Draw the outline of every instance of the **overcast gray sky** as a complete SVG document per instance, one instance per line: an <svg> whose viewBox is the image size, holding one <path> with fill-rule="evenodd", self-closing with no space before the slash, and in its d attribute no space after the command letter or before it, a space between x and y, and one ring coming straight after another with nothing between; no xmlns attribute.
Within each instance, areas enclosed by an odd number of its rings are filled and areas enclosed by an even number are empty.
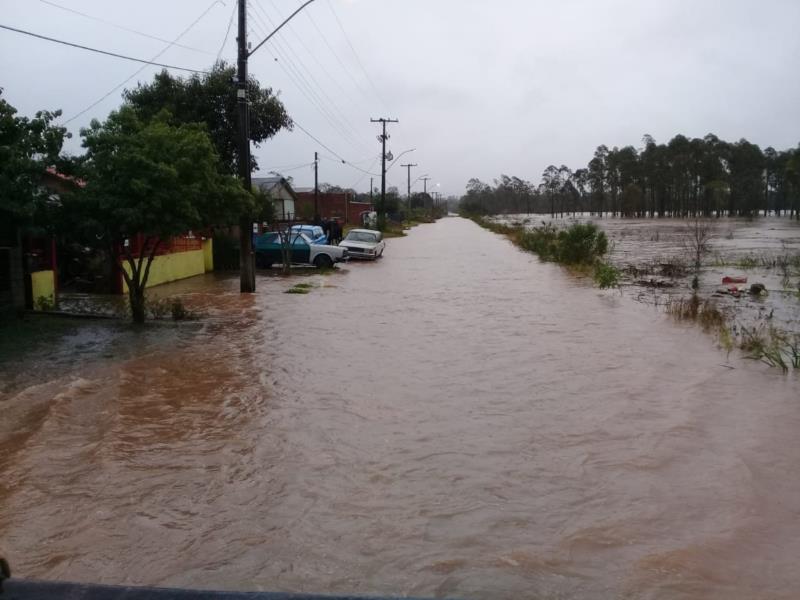
<svg viewBox="0 0 800 600"><path fill-rule="evenodd" d="M744 137L764 147L788 148L800 143L800 0L317 0L251 59L251 73L278 92L296 122L342 157L367 171L378 173L378 127L369 117L393 117L401 121L389 127L393 155L416 147L399 161L419 163L411 177L430 174L429 190L461 195L470 176L490 181L502 172L538 182L548 164L584 167L598 144L639 146L646 132L662 143L677 133L701 137L710 131L729 141ZM169 44L63 10L55 4L165 40L173 40L213 4L209 0L0 0L0 24L151 60ZM42 108L62 108L65 122L133 75L141 65L57 45L0 29L0 83L6 99L26 115ZM256 151L263 173L277 167L299 186L314 184L310 164L315 150L321 151L320 180L367 191L370 176L342 163L299 129L279 134ZM219 1L178 42L191 48L169 47L158 61L202 70L213 62L222 47L222 58L235 61L235 22L224 47L223 40L236 0ZM251 40L259 39L300 4L300 0L251 0ZM67 125L76 135L67 149L80 152L78 130L94 117L103 118L120 103L120 89ZM389 173L388 183L405 191L406 173L397 163ZM151 79L158 67L147 66L124 87Z"/></svg>

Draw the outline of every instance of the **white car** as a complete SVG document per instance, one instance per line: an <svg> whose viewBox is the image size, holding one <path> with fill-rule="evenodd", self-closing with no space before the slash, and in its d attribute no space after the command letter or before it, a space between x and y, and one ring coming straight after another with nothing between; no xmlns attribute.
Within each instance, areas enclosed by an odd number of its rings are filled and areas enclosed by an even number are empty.
<svg viewBox="0 0 800 600"><path fill-rule="evenodd" d="M349 258L374 260L380 257L383 253L385 246L381 231L365 229L351 229L339 245L347 250Z"/></svg>

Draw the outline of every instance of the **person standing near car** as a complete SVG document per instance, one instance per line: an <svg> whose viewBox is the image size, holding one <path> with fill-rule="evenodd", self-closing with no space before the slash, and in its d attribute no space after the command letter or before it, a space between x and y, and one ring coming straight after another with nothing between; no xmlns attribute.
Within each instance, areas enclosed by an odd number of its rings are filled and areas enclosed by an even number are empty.
<svg viewBox="0 0 800 600"><path fill-rule="evenodd" d="M342 240L342 227L337 217L332 222L331 226L332 232L332 245L338 245Z"/></svg>
<svg viewBox="0 0 800 600"><path fill-rule="evenodd" d="M322 220L322 229L329 244L331 240L331 225L330 221L326 218Z"/></svg>

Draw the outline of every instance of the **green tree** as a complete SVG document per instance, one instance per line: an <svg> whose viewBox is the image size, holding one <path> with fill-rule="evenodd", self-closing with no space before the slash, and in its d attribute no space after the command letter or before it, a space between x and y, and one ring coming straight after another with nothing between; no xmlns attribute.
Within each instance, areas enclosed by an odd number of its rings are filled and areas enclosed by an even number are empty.
<svg viewBox="0 0 800 600"><path fill-rule="evenodd" d="M85 188L64 199L64 213L68 218L74 233L82 234L87 243L104 246L118 262L128 265L121 270L128 289L133 322L142 323L145 317L145 289L152 262L160 246L174 236L211 225L234 224L242 213L256 215L257 207L252 195L244 190L234 177L219 173L219 160L207 133L201 125L193 124L174 125L166 112L146 123L129 107L123 107L102 123L95 120L81 132L86 153L81 173L87 182ZM131 240L139 235L143 241L138 257L131 249Z"/></svg>
<svg viewBox="0 0 800 600"><path fill-rule="evenodd" d="M38 111L33 119L17 116L17 110L2 98L2 88L0 88L0 219L17 224L32 222L38 209L49 194L41 187L42 175L47 167L58 164L64 139L69 136L64 128L51 124L62 112Z"/></svg>
<svg viewBox="0 0 800 600"><path fill-rule="evenodd" d="M204 123L225 170L229 174L237 174L238 144L237 140L238 124L236 89L232 82L236 72L234 67L219 61L208 74L196 74L186 78L172 76L165 70L156 75L154 81L148 84L140 84L134 89L125 91L124 96L126 104L135 109L142 120L148 121L165 109L170 111L172 124L191 123ZM249 134L251 142L256 146L275 135L283 128L291 129L292 122L279 98L268 88L262 88L257 80L251 77L248 80L249 120ZM255 159L251 157L251 171L258 167Z"/></svg>

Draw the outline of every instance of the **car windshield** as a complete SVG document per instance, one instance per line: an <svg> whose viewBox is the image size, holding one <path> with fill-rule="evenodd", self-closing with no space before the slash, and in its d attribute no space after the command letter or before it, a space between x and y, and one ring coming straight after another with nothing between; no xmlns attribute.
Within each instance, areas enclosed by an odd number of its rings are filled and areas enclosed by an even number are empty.
<svg viewBox="0 0 800 600"><path fill-rule="evenodd" d="M316 237L317 233L315 228L303 226L293 226L291 230L295 233L302 233L311 237Z"/></svg>
<svg viewBox="0 0 800 600"><path fill-rule="evenodd" d="M377 238L375 234L367 232L352 231L344 238L348 241L351 241L373 243L377 242Z"/></svg>

